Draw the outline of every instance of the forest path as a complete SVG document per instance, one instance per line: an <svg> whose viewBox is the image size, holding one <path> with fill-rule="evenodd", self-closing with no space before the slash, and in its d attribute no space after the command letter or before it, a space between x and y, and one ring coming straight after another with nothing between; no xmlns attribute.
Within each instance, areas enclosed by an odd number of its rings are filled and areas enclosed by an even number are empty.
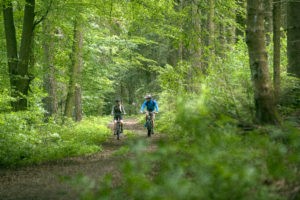
<svg viewBox="0 0 300 200"><path fill-rule="evenodd" d="M105 142L102 144L103 151L92 155L67 158L38 165L23 167L15 169L0 169L0 200L74 200L79 199L78 192L75 187L71 187L70 184L64 181L64 177L75 177L81 174L97 181L106 174L110 173L115 177L120 176L120 172L117 168L126 157L127 156L116 156L114 155L121 147L128 146L129 143L136 142L141 139L149 142L148 150L155 150L157 141L161 138L159 134L155 134L150 138L146 138L146 130L138 123L136 119L125 119L125 130L131 130L134 134L127 137L122 137L121 140L117 140L113 135Z"/></svg>

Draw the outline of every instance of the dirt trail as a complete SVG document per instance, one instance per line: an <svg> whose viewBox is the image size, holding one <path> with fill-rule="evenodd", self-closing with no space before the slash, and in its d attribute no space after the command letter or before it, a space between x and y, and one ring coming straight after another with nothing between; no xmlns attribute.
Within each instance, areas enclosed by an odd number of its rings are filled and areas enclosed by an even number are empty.
<svg viewBox="0 0 300 200"><path fill-rule="evenodd" d="M156 142L159 138L158 134L153 135L151 138L146 138L146 130L133 119L125 120L125 128L134 131L134 136L130 139L125 137L118 141L112 135L106 142L102 144L104 150L101 152L87 156L68 158L61 160L40 165L24 167L16 169L0 169L0 200L75 200L79 198L76 190L64 181L62 181L62 177L73 177L81 174L96 180L108 173L114 174L117 176L120 174L117 167L123 160L113 155L118 149L127 144L129 140L145 139L150 142L149 148L154 149L156 148Z"/></svg>

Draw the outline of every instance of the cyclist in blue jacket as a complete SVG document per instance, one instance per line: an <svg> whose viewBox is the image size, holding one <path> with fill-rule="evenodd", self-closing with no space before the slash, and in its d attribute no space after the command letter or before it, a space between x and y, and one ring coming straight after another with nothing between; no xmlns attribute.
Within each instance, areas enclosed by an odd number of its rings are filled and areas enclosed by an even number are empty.
<svg viewBox="0 0 300 200"><path fill-rule="evenodd" d="M146 106L147 113L146 111L146 121L147 119L148 114L149 116L149 112L153 112L153 126L154 128L154 123L155 113L158 113L159 110L158 105L158 104L154 99L153 100L151 95L146 95L145 98L145 100L141 107L140 112L143 113Z"/></svg>

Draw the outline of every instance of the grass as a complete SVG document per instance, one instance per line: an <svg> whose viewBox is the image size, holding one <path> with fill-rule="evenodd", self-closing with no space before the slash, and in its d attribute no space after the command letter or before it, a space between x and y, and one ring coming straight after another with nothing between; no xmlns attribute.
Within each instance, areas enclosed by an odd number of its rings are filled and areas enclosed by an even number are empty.
<svg viewBox="0 0 300 200"><path fill-rule="evenodd" d="M95 117L85 118L82 122L76 123L69 121L62 125L57 124L54 121L46 123L43 122L34 115L30 116L26 115L26 113L21 114L17 113L10 113L8 114L1 114L0 118L1 126L0 142L0 155L0 167L6 167L24 165L39 163L51 160L55 160L69 157L90 154L101 151L101 143L107 139L111 132L107 125L109 118L99 118Z"/></svg>

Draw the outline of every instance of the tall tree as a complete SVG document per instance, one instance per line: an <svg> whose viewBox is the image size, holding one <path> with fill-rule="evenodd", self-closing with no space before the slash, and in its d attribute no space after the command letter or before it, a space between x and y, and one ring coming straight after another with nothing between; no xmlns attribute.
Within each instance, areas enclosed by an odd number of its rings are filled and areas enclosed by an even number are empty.
<svg viewBox="0 0 300 200"><path fill-rule="evenodd" d="M209 6L207 24L208 32L207 41L207 45L209 50L208 55L208 67L210 66L213 61L215 52L215 0L209 0Z"/></svg>
<svg viewBox="0 0 300 200"><path fill-rule="evenodd" d="M43 32L45 35L43 39L44 61L44 84L45 91L46 91L48 95L43 99L45 110L47 111L46 116L51 116L56 114L58 110L58 106L56 92L55 66L53 62L54 58L54 53L53 51L54 47L53 34L51 30L51 26L49 21L45 20L42 27L43 28Z"/></svg>
<svg viewBox="0 0 300 200"><path fill-rule="evenodd" d="M287 45L288 65L288 73L299 78L300 78L300 58L299 54L300 50L300 11L299 13L300 7L300 2L298 1L288 1L287 4Z"/></svg>
<svg viewBox="0 0 300 200"><path fill-rule="evenodd" d="M273 5L272 6L273 0L264 0L265 21L266 39L267 45L269 45L271 41L271 36L270 38L273 28L273 22L272 18L273 19L272 15Z"/></svg>
<svg viewBox="0 0 300 200"><path fill-rule="evenodd" d="M192 4L192 12L191 10L192 16L191 15L192 21L193 30L192 34L193 36L192 40L191 55L192 63L193 67L197 68L204 73L205 73L205 70L201 62L202 58L201 43L201 12L199 4L200 2L199 0L195 0Z"/></svg>
<svg viewBox="0 0 300 200"><path fill-rule="evenodd" d="M75 121L79 122L80 121L82 120L82 97L81 86L78 84L76 84L75 87Z"/></svg>
<svg viewBox="0 0 300 200"><path fill-rule="evenodd" d="M236 34L234 34L238 37L244 37L244 35L245 31L244 33L246 23L245 18L242 12L241 11L242 9L246 10L246 0L236 0L236 3L240 9L240 11L239 9L237 13L236 11L236 24L237 22Z"/></svg>
<svg viewBox="0 0 300 200"><path fill-rule="evenodd" d="M254 97L256 116L256 121L261 124L275 124L279 123L278 117L274 103L272 88L270 83L269 76L267 56L265 40L264 21L264 13L263 0L247 0L247 21L246 40L248 48L249 57L251 73L251 76L254 88Z"/></svg>
<svg viewBox="0 0 300 200"><path fill-rule="evenodd" d="M273 43L274 45L273 50L274 54L273 59L273 80L274 90L275 100L277 103L280 91L280 63L281 61L280 54L281 42L280 44L281 33L280 29L281 25L281 2L277 0L273 0Z"/></svg>
<svg viewBox="0 0 300 200"><path fill-rule="evenodd" d="M6 44L8 65L9 71L11 90L11 96L15 99L10 103L15 111L26 110L27 108L27 97L29 89L30 82L34 77L28 73L28 68L31 52L31 45L33 36L35 9L35 0L26 0L24 9L23 26L21 38L21 42L19 54L17 48L17 40L13 12L13 6L11 2L3 2L3 8L4 24L6 40Z"/></svg>
<svg viewBox="0 0 300 200"><path fill-rule="evenodd" d="M71 57L72 63L72 65L70 69L70 77L68 91L66 102L64 115L68 117L72 117L73 109L75 105L75 97L76 85L77 87L77 95L81 94L79 87L80 83L82 67L83 63L83 54L82 56L83 48L83 37L82 20L80 14L81 13L78 13L75 19L74 24L74 31L73 48ZM82 101L77 98L82 98L77 96L76 101L82 103L80 102ZM81 108L81 106L77 105L76 108Z"/></svg>

